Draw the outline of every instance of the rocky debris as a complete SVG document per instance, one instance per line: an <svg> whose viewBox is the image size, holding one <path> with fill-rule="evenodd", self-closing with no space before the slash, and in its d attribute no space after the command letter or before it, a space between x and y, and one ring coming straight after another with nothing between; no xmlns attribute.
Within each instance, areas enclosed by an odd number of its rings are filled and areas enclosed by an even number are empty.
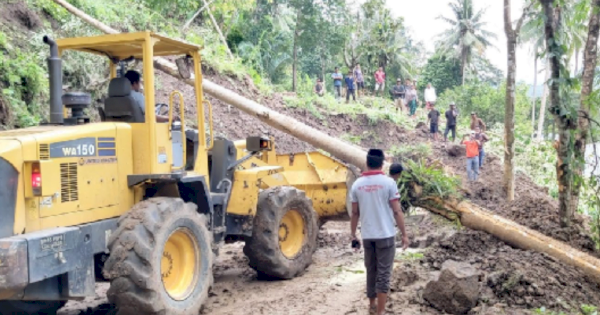
<svg viewBox="0 0 600 315"><path fill-rule="evenodd" d="M506 304L509 309L530 309L544 307L558 312L565 311L578 307L582 304L596 305L600 299L600 286L573 267L567 266L547 255L531 251L526 251L512 247L485 232L471 231L461 231L441 241L438 246L427 252L423 261L423 266L427 268L440 269L446 261L451 260L459 261L472 266L483 273L485 277L481 286L481 301L485 301L488 306L499 303Z"/></svg>
<svg viewBox="0 0 600 315"><path fill-rule="evenodd" d="M422 297L434 307L439 310L454 314L465 314L474 307L475 307L479 298L480 290L480 279L481 273L475 268L468 263L458 262L452 260L448 260L443 263L441 272L438 279L430 281L426 286Z"/></svg>
<svg viewBox="0 0 600 315"><path fill-rule="evenodd" d="M466 156L466 149L464 146L455 144L453 144L446 148L446 153L452 157L462 157Z"/></svg>

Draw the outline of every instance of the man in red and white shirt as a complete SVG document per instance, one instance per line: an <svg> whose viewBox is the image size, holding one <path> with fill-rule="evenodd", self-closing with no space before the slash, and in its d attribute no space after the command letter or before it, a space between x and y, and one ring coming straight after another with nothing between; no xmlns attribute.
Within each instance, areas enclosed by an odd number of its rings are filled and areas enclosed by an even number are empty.
<svg viewBox="0 0 600 315"><path fill-rule="evenodd" d="M379 315L384 313L389 289L395 253L395 245L396 229L394 225L394 221L401 230L403 249L408 248L408 239L405 228L403 215L400 204L400 196L395 180L385 175L382 171L385 156L382 150L370 149L367 156L367 165L368 171L364 172L361 177L356 180L351 189L352 210L351 229L353 240L357 240L356 231L360 218L362 240L364 245L365 265L367 272L367 295L370 301L370 312Z"/></svg>
<svg viewBox="0 0 600 315"><path fill-rule="evenodd" d="M386 75L384 71L383 72L383 67L379 67L379 68L375 73L374 75L375 79L375 94L376 96L379 91L380 95L378 96L382 95L385 88L385 79Z"/></svg>

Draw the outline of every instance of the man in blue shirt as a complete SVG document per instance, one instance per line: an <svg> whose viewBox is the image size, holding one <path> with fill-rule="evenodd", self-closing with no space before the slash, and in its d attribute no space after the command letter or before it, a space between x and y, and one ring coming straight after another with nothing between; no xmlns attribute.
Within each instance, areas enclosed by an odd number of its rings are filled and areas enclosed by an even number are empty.
<svg viewBox="0 0 600 315"><path fill-rule="evenodd" d="M334 84L335 98L338 99L341 97L341 91L343 76L340 72L338 67L335 67L335 70L331 77L333 78Z"/></svg>
<svg viewBox="0 0 600 315"><path fill-rule="evenodd" d="M350 95L352 95L353 101L356 101L354 79L352 71L349 71L345 79L346 86L347 88L346 99L346 103L350 103L349 102Z"/></svg>

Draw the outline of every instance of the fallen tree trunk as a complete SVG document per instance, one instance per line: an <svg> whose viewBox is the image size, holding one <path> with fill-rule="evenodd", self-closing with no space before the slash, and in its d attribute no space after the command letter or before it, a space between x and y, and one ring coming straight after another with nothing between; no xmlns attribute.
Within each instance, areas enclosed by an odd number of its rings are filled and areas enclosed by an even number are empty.
<svg viewBox="0 0 600 315"><path fill-rule="evenodd" d="M600 284L600 260L588 254L582 252L562 242L488 211L467 201L447 200L442 200L438 198L431 198L420 204L420 206L447 217L447 210L457 215L463 225L472 229L483 231L493 235L501 240L518 248L545 253L557 259L565 264L575 267Z"/></svg>
<svg viewBox="0 0 600 315"><path fill-rule="evenodd" d="M449 212L456 213L464 226L489 233L514 246L524 249L542 252L579 269L596 281L600 284L600 260L579 251L563 243L504 218L490 213L466 201L458 202L450 200L428 199L422 203L423 207L437 213L441 213L448 216ZM283 115L216 84L208 80L203 79L203 88L206 93L226 103L230 104L281 131L289 134L327 152L340 159L364 169L366 155L365 151L308 126L290 117ZM114 34L118 32L74 7L63 0L53 0L74 14L106 33ZM181 80L175 65L164 58L155 58L154 62L155 68ZM193 80L184 81L193 86Z"/></svg>

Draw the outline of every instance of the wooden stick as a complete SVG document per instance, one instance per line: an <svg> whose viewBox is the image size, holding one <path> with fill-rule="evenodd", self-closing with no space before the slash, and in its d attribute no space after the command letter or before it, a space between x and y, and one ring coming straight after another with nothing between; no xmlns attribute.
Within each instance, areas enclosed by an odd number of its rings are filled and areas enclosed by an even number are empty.
<svg viewBox="0 0 600 315"><path fill-rule="evenodd" d="M205 2L204 6L203 6L187 21L183 26L181 30L182 32L186 30L189 26L197 17L204 9L209 8L207 7L215 1L213 0L212 0L208 3Z"/></svg>
<svg viewBox="0 0 600 315"><path fill-rule="evenodd" d="M225 38L222 33L220 28L217 23L206 1L207 0L202 0L206 7L206 10L209 15L210 18L223 44L227 49L228 55L233 61L234 57L227 43Z"/></svg>

